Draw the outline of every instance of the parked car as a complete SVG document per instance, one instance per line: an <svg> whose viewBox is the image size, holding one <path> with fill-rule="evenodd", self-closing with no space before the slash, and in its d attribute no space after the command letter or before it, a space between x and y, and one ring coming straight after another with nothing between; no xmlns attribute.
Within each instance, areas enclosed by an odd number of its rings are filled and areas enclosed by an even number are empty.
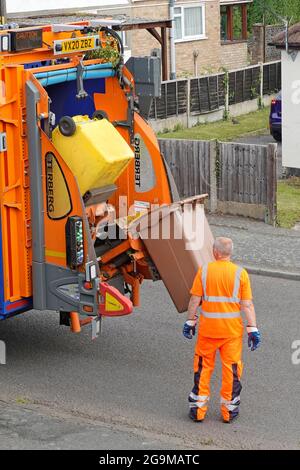
<svg viewBox="0 0 300 470"><path fill-rule="evenodd" d="M273 137L277 142L281 142L282 140L282 95L280 91L279 93L274 100L273 98L271 103L270 120L270 132Z"/></svg>

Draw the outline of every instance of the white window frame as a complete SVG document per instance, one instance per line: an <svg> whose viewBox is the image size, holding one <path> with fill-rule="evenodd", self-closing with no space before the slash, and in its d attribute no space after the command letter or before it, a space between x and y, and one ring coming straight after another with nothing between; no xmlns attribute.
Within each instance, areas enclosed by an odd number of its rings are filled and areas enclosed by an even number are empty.
<svg viewBox="0 0 300 470"><path fill-rule="evenodd" d="M206 32L206 12L205 3L201 3L187 4L175 4L174 11L174 18L179 17L181 18L181 24L182 38L180 39L175 39L175 43L187 42L192 41L207 39ZM184 23L184 11L191 8L195 8L196 7L201 7L202 9L203 14L202 19L203 33L198 35L192 36L186 36L185 34ZM176 7L181 9L181 13L179 14L175 12ZM174 31L175 29L175 24L174 26Z"/></svg>

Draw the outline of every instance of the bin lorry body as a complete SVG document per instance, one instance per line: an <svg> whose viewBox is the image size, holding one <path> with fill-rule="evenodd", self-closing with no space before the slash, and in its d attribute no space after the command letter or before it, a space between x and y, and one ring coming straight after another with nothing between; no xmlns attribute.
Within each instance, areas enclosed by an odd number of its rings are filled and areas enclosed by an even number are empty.
<svg viewBox="0 0 300 470"><path fill-rule="evenodd" d="M60 323L71 327L72 331L79 332L83 325L91 323L96 330L102 316L117 316L131 313L133 307L139 305L139 288L144 279L158 280L160 275L141 237L133 237L122 225L127 226L141 214L151 211L152 206L171 205L174 201L171 178L154 132L138 111L133 75L120 59L115 65L100 57L86 56L90 51L96 51L106 47L119 47L116 34L104 27L92 25L87 21L60 27L48 25L31 28L9 29L0 32L0 199L1 203L0 272L0 320L31 309L60 312ZM211 258L211 233L206 241L207 252ZM104 237L113 228L116 235L114 239ZM108 215L108 207L114 207L113 220ZM197 199L203 205L204 196ZM103 207L103 214L96 213Z"/></svg>

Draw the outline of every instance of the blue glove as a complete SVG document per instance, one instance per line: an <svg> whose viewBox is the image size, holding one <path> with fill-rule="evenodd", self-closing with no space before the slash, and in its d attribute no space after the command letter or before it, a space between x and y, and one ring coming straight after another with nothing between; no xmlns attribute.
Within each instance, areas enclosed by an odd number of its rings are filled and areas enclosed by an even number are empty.
<svg viewBox="0 0 300 470"><path fill-rule="evenodd" d="M255 327L247 327L248 337L248 345L250 349L251 347L251 351L255 351L259 346L261 342L261 336L259 330Z"/></svg>
<svg viewBox="0 0 300 470"><path fill-rule="evenodd" d="M197 320L190 320L186 321L183 327L183 333L184 337L190 340L195 336Z"/></svg>

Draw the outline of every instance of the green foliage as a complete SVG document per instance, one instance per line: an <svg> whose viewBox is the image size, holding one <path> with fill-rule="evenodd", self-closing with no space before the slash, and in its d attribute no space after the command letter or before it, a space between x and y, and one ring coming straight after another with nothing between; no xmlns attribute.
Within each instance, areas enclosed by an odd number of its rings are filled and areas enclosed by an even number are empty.
<svg viewBox="0 0 300 470"><path fill-rule="evenodd" d="M233 18L234 32L234 37L237 38L241 38L242 34L242 20L241 9L239 8L234 8L233 12L234 12Z"/></svg>
<svg viewBox="0 0 300 470"><path fill-rule="evenodd" d="M105 62L111 62L114 67L117 66L120 60L120 53L112 46L108 45L108 46L89 51L85 56L85 59L97 59L99 58L105 60Z"/></svg>
<svg viewBox="0 0 300 470"><path fill-rule="evenodd" d="M175 132L180 131L184 129L184 127L181 123L177 123L174 127L173 132Z"/></svg>
<svg viewBox="0 0 300 470"><path fill-rule="evenodd" d="M269 113L270 113L269 107L263 109L243 116L239 116L238 120L238 124L233 122L232 119L222 120L217 122L202 124L196 126L188 129L184 129L176 131L163 132L160 137L171 139L208 140L233 141L237 138L251 133L251 135L256 134L268 134Z"/></svg>
<svg viewBox="0 0 300 470"><path fill-rule="evenodd" d="M216 152L217 152L215 164L215 168L216 178L218 186L220 185L221 181L221 163L220 150L220 146L218 145L216 145ZM217 144L217 139L216 142Z"/></svg>
<svg viewBox="0 0 300 470"><path fill-rule="evenodd" d="M278 216L277 218L279 226L287 228L291 228L300 221L300 178L295 178L295 177L278 183Z"/></svg>
<svg viewBox="0 0 300 470"><path fill-rule="evenodd" d="M294 23L300 20L300 4L299 0L254 0L252 4L249 7L249 31L252 31L253 24L258 23L262 23L265 21L266 24L280 24L280 19L276 15L276 14L289 19Z"/></svg>

